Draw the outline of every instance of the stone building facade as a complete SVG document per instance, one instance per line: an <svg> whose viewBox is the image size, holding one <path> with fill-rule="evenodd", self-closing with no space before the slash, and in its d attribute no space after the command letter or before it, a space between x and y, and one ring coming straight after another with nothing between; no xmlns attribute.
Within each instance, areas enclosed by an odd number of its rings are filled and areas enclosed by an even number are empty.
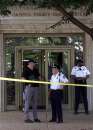
<svg viewBox="0 0 93 130"><path fill-rule="evenodd" d="M60 54L62 49L62 53L66 52L69 50L71 50L67 53L72 55L68 58L68 61L70 68L68 67L69 71L68 72L70 76L71 67L74 65L75 57L75 50L77 46L75 45L74 47L70 44L63 44L61 45L58 41L62 37L63 37L62 42L67 42L63 40L67 38L69 39L69 43L71 43L70 40L72 40L71 37L75 36L74 40L75 44L81 44L83 43L83 51L81 46L81 49L85 63L85 64L89 69L91 73L91 75L88 81L89 85L93 83L93 50L92 52L93 45L92 40L89 35L84 32L79 28L71 23L65 23L65 22L59 26L55 27L54 29L50 28L49 27L59 21L62 16L60 13L52 9L37 9L29 7L30 6L26 7L25 6L20 8L19 7L15 7L11 8L12 12L10 16L4 17L0 16L0 76L7 77L8 77L7 73L7 69L6 69L8 64L12 64L10 62L9 56L7 59L9 49L9 47L7 52L7 46L8 44L10 48L11 46L11 39L13 45L13 41L17 41L17 45L13 46L16 54L15 55L14 61L15 71L12 70L15 75L16 78L20 78L21 74L17 74L19 68L21 64L19 60L21 60L22 60L22 58L20 59L20 56L18 56L18 50L24 51L24 50L28 51L29 50L31 51L32 48L36 50L44 50L44 54L47 58L46 54L51 51L51 47L52 49L52 53L54 49L56 53L57 52L60 52ZM19 109L22 93L20 94L16 88L13 90L14 96L15 94L14 101L16 103L12 104L12 103L8 104L8 98L7 100L8 97L11 103L11 97L13 100L13 93L11 96L12 90L11 92L11 88L6 87L10 84L8 82L0 81L0 111L13 110L17 110ZM93 16L88 16L86 17L82 11L75 12L76 17L82 22L88 26L93 28ZM47 44L51 43L50 42L46 44L46 40L43 45L39 44L35 45L34 40L33 40L33 44L30 44L26 45L26 39L24 42L24 39L29 37L31 39L30 40L36 37L39 41L41 43L43 39L52 38L53 46ZM89 104L89 110L93 111L93 89L88 87L87 91ZM69 96L70 96L70 107L72 110L74 95L74 90L68 90L67 94L71 91L72 91ZM45 72L47 68L47 72L48 70L48 59L45 61ZM23 38L23 40L20 44L21 44L19 47L18 43L19 45L19 40L14 40L17 38ZM56 37L57 42L53 41ZM18 84L14 86L20 86L20 84ZM11 74L8 76L12 78ZM79 36L79 39L76 37ZM22 101L21 100L21 105L22 103ZM44 76L47 77L47 75ZM65 109L65 104L64 107Z"/></svg>

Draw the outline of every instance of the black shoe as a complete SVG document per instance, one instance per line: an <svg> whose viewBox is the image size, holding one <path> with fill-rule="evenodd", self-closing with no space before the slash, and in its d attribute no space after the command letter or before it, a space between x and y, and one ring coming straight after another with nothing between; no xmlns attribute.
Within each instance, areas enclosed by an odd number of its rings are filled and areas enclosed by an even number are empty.
<svg viewBox="0 0 93 130"><path fill-rule="evenodd" d="M35 122L42 122L38 119L34 119Z"/></svg>
<svg viewBox="0 0 93 130"><path fill-rule="evenodd" d="M80 114L78 112L74 112L75 115Z"/></svg>
<svg viewBox="0 0 93 130"><path fill-rule="evenodd" d="M86 110L85 114L89 115L89 112L87 111Z"/></svg>
<svg viewBox="0 0 93 130"><path fill-rule="evenodd" d="M56 122L56 120L51 120L48 122L53 123L51 122Z"/></svg>
<svg viewBox="0 0 93 130"><path fill-rule="evenodd" d="M33 121L29 119L27 119L23 122L28 123L33 123Z"/></svg>

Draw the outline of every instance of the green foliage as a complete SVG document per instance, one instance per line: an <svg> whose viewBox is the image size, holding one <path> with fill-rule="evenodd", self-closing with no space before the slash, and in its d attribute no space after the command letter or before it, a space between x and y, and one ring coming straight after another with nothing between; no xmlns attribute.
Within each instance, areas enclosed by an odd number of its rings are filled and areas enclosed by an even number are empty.
<svg viewBox="0 0 93 130"><path fill-rule="evenodd" d="M93 0L0 0L0 14L7 15L10 13L11 13L8 9L7 7L9 6L18 5L20 6L25 5L34 5L38 7L49 7L47 8L62 6L66 9L66 8L70 8L74 9L82 7L86 7L87 11L87 15L88 14L91 12L93 12Z"/></svg>
<svg viewBox="0 0 93 130"><path fill-rule="evenodd" d="M8 6L12 6L14 3L14 1L12 0L0 0L0 14L3 15L9 15L7 14L12 13L8 10Z"/></svg>

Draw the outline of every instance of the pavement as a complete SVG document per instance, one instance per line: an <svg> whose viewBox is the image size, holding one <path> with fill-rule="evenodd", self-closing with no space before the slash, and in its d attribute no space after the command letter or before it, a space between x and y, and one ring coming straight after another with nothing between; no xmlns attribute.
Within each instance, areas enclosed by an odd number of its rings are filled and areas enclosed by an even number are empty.
<svg viewBox="0 0 93 130"><path fill-rule="evenodd" d="M93 112L92 112L88 115L87 115L83 113L77 114L79 115L74 115L73 112L64 111L63 113L64 115L64 123L59 124L55 123L50 123L46 122L46 112L42 111L44 112L39 112L39 117L42 122L40 123L24 123L24 116L23 112L17 111L9 111L7 112L1 112L0 115L0 130L93 130ZM49 111L47 114L47 119L49 120L51 118L51 114Z"/></svg>

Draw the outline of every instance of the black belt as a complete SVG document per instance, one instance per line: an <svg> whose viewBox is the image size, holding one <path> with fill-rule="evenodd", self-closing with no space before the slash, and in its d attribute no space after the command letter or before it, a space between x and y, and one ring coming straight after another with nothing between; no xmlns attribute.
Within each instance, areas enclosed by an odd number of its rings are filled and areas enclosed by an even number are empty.
<svg viewBox="0 0 93 130"><path fill-rule="evenodd" d="M83 80L79 80L75 79L75 83L85 83L86 84L87 83L85 79Z"/></svg>
<svg viewBox="0 0 93 130"><path fill-rule="evenodd" d="M62 91L64 89L59 89L53 90L55 89L50 89L50 91Z"/></svg>

